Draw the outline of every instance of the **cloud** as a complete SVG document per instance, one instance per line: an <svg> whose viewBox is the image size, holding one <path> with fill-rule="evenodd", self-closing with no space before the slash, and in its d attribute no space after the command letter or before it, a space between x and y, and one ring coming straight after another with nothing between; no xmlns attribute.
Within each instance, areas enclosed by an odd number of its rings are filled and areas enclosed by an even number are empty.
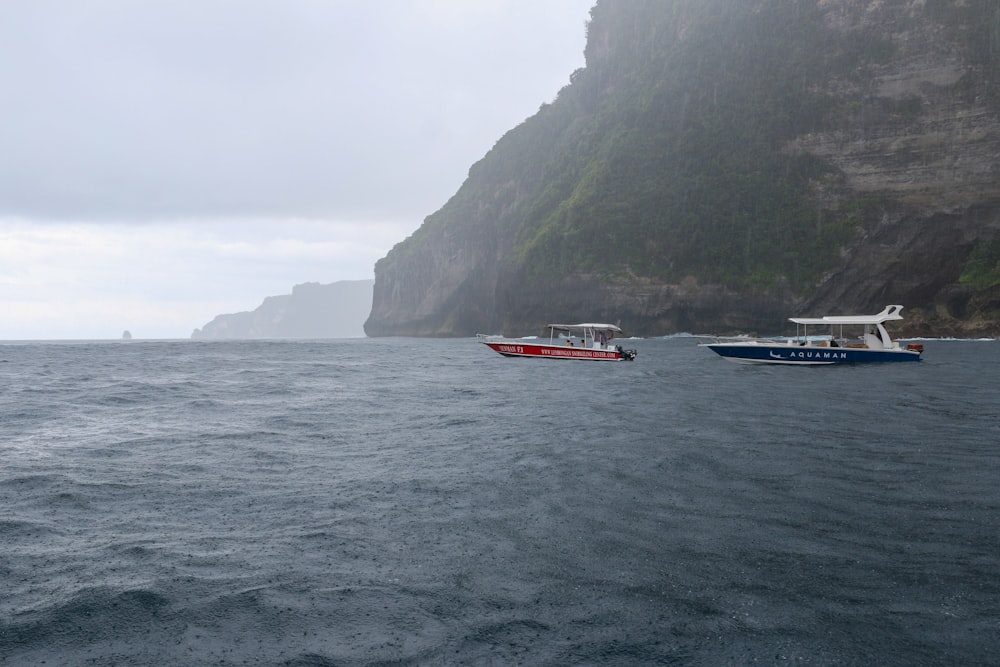
<svg viewBox="0 0 1000 667"><path fill-rule="evenodd" d="M583 61L585 23L592 0L389 0L374 2L327 0L34 0L7 4L0 25L0 291L0 338L117 338L125 327L142 338L184 338L218 314L256 308L265 296L289 293L295 284L373 277L373 264L455 194L469 170L503 134L552 100Z"/></svg>
<svg viewBox="0 0 1000 667"><path fill-rule="evenodd" d="M402 0L373 3L297 0L132 2L125 0L39 1L8 7L0 32L0 66L5 121L0 128L0 214L50 218L139 219L202 216L290 216L370 218L430 214L456 190L467 170L505 132L553 97L582 59L585 5L582 1L433 2Z"/></svg>
<svg viewBox="0 0 1000 667"><path fill-rule="evenodd" d="M0 298L6 314L0 322L0 339L47 338L115 338L126 328L138 336L154 338L184 338L218 314L254 309L266 296L289 293L296 283L372 278L372 267L398 235L395 225L367 223L362 234L350 233L359 229L356 223L290 219L277 224L274 220L168 221L144 224L70 222L42 225L8 219L0 221Z"/></svg>

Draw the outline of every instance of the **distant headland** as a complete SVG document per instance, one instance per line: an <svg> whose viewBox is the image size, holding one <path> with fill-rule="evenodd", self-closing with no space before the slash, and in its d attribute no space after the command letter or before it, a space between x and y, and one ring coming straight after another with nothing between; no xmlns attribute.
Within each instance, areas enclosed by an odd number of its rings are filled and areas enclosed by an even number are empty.
<svg viewBox="0 0 1000 667"><path fill-rule="evenodd" d="M337 281L329 284L307 283L294 286L291 295L268 296L256 310L216 316L211 322L192 332L191 339L292 339L365 337L363 325L371 310L374 280Z"/></svg>

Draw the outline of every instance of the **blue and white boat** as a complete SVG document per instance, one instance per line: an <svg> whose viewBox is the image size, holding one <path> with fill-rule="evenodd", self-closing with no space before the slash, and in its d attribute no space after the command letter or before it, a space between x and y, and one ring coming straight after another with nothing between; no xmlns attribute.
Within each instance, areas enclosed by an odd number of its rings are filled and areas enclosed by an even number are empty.
<svg viewBox="0 0 1000 667"><path fill-rule="evenodd" d="M716 339L713 343L701 343L729 361L747 364L824 365L852 363L920 361L923 348L921 344L910 344L903 347L891 338L884 326L885 321L904 319L899 313L904 306L890 305L877 315L841 316L827 316L819 318L789 318L796 326L796 336L786 338L742 338ZM861 331L857 338L844 338L844 327L855 327ZM818 333L810 334L810 327L821 327Z"/></svg>

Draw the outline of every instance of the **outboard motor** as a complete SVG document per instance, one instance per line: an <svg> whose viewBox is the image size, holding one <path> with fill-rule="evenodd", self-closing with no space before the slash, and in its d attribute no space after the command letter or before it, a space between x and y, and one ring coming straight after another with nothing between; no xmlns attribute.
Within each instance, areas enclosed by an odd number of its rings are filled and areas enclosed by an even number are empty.
<svg viewBox="0 0 1000 667"><path fill-rule="evenodd" d="M630 361L635 359L637 352L635 349L624 350L619 344L616 348L620 356L624 360L628 360Z"/></svg>

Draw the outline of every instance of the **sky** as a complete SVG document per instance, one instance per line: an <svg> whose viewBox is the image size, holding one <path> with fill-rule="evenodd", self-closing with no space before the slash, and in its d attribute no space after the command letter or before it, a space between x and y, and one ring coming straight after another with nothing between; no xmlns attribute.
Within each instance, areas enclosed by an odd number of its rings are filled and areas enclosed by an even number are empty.
<svg viewBox="0 0 1000 667"><path fill-rule="evenodd" d="M583 64L587 22L592 0L33 0L4 3L0 46L0 340L117 339L127 330L137 339L182 339L220 314L253 310L268 296L289 294L295 284L374 278L373 264L455 194L470 169L504 134L551 101Z"/></svg>

